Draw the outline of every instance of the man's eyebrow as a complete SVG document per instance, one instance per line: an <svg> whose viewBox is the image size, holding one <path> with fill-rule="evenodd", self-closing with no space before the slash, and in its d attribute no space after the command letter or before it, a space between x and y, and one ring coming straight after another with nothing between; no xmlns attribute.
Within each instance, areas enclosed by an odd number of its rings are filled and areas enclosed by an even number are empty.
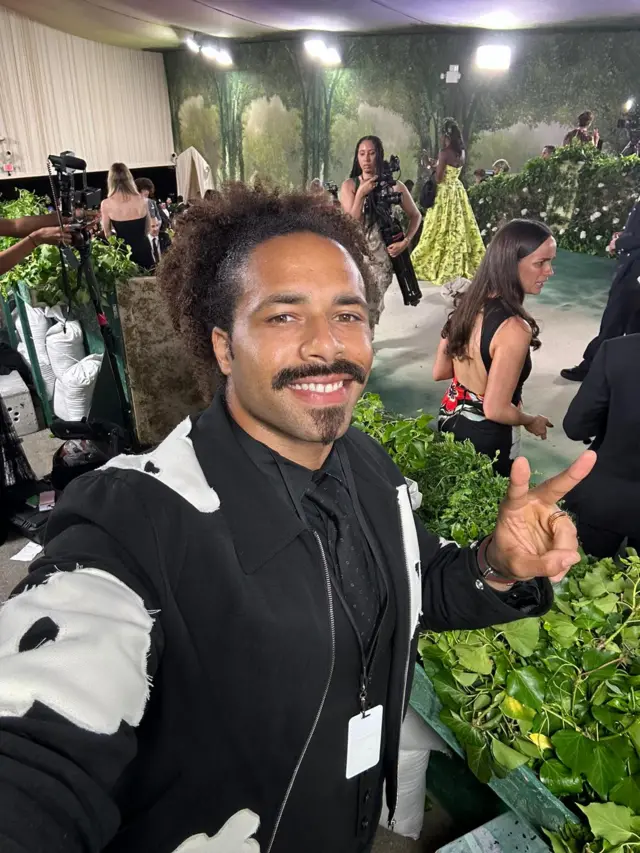
<svg viewBox="0 0 640 853"><path fill-rule="evenodd" d="M343 307L356 305L361 307L366 310L369 308L365 299L354 294L344 294L334 299L334 305Z"/></svg>
<svg viewBox="0 0 640 853"><path fill-rule="evenodd" d="M291 292L274 293L267 297L259 303L254 312L258 313L269 307L277 305L294 305L307 304L311 301L309 295L305 293ZM343 294L336 297L333 302L334 305L342 307L356 305L366 310L368 306L365 299L354 294Z"/></svg>
<svg viewBox="0 0 640 853"><path fill-rule="evenodd" d="M267 297L259 303L254 312L257 313L268 307L276 305L296 305L308 303L310 299L308 295L303 293L290 292L274 293Z"/></svg>

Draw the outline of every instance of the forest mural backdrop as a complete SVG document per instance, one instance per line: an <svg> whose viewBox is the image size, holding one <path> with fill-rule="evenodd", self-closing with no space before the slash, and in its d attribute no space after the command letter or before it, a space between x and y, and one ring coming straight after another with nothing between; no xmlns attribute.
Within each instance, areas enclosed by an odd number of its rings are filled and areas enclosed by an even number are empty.
<svg viewBox="0 0 640 853"><path fill-rule="evenodd" d="M218 70L202 56L180 50L164 54L177 150L193 145L208 160L218 183L228 179L250 180L255 174L278 185L299 186L316 177L340 183L349 172L356 140L366 133L381 135L387 153L397 153L401 159L404 179L419 177L423 155L435 156L442 119L452 114L460 123L470 151L469 165L489 167L497 157L506 157L517 170L545 144L558 144L583 109L592 109L608 150L620 151L628 139L616 126L625 100L639 93L637 58L640 53L640 32L572 32L560 34L508 34L498 37L469 32L407 34L336 38L344 62L340 68L325 71L306 58L301 38L233 44L234 70ZM513 45L512 69L494 76L473 69L475 47L490 40ZM448 85L441 77L451 65L460 66L461 82Z"/></svg>

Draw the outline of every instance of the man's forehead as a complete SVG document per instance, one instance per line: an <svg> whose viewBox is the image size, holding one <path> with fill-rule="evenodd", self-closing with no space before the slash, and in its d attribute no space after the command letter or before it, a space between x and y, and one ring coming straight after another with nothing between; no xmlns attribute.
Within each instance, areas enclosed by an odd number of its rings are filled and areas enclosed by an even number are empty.
<svg viewBox="0 0 640 853"><path fill-rule="evenodd" d="M362 289L364 285L360 271L348 251L336 242L326 237L308 232L302 232L272 238L262 243L251 252L247 260L247 272L252 283L257 284L280 286L288 282L300 284L311 283L328 283L332 281L337 285L350 285Z"/></svg>

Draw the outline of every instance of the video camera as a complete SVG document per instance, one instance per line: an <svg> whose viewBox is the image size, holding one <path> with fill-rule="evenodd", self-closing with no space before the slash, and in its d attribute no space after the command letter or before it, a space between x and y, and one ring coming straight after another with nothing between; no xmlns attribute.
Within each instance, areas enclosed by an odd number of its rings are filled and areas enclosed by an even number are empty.
<svg viewBox="0 0 640 853"><path fill-rule="evenodd" d="M324 181L323 186L324 190L330 193L333 197L335 202L339 204L339 190L338 186L335 182L329 181Z"/></svg>
<svg viewBox="0 0 640 853"><path fill-rule="evenodd" d="M383 161L376 186L365 199L364 210L365 220L370 223L375 222L379 227L385 245L389 246L405 239L405 234L399 221L393 216L392 209L394 205L401 205L403 194L395 189L397 183L394 173L401 171L400 161L397 155L391 155L388 160ZM407 249L391 260L403 296L404 304L415 306L420 302L422 295L410 257L410 251Z"/></svg>
<svg viewBox="0 0 640 853"><path fill-rule="evenodd" d="M60 210L62 216L71 219L72 223L82 223L83 219L77 217L76 210L94 210L100 207L101 193L99 189L89 187L87 183L86 161L76 157L72 152L66 151L58 155L49 155L48 161L50 178L52 178L51 167L55 169L58 174ZM75 180L76 172L82 172L82 189L76 189Z"/></svg>
<svg viewBox="0 0 640 853"><path fill-rule="evenodd" d="M56 421L50 426L55 436L64 440L85 439L104 445L106 436L113 455L131 448L134 438L134 432L131 411L117 363L115 338L103 307L101 290L95 275L91 257L92 251L91 223L84 215L85 211L98 209L101 199L101 190L87 186L86 161L76 157L73 152L66 151L58 155L49 155L47 166L54 205L61 226L72 232L72 245L77 254L68 246L60 246L62 288L72 309L72 299L68 270L74 270L76 275L75 290L80 289L84 280L95 314L104 345L104 356L98 380L105 388L114 400L108 416L99 420L93 417L94 405L87 422L75 423ZM82 187L76 190L76 172L82 172ZM53 170L58 174L58 189L55 184ZM94 393L94 402L100 395Z"/></svg>
<svg viewBox="0 0 640 853"><path fill-rule="evenodd" d="M631 98L625 106L622 115L617 122L617 129L626 131L628 139L627 145L622 152L622 156L636 153L636 147L640 141L640 106Z"/></svg>

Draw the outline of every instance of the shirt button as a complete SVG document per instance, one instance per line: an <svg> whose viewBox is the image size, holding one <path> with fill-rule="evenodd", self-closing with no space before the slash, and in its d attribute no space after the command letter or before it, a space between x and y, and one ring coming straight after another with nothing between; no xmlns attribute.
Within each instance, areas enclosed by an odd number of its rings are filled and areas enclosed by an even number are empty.
<svg viewBox="0 0 640 853"><path fill-rule="evenodd" d="M364 802L365 804L368 803L371 798L371 791L367 789L364 795Z"/></svg>
<svg viewBox="0 0 640 853"><path fill-rule="evenodd" d="M361 828L364 832L368 829L369 825L369 820L368 818L364 818L361 823Z"/></svg>

